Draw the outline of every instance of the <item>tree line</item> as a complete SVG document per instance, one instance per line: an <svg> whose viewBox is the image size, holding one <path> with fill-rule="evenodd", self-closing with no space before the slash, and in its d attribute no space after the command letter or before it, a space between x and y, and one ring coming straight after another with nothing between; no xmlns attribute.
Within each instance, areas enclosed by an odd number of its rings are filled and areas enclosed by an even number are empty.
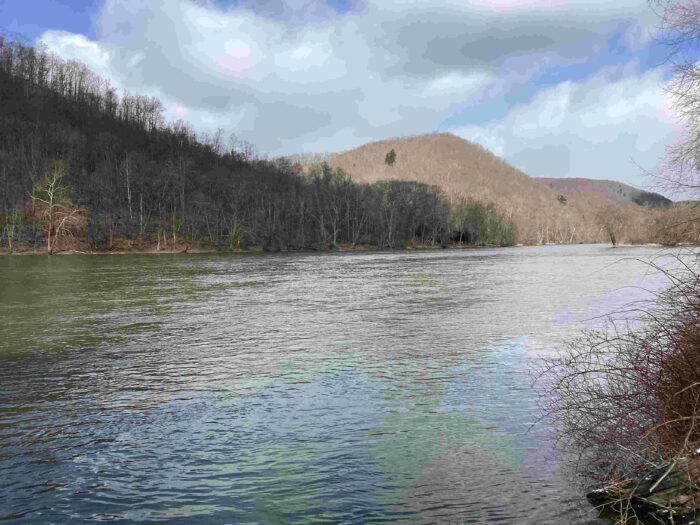
<svg viewBox="0 0 700 525"><path fill-rule="evenodd" d="M476 204L457 221L438 188L417 182L391 181L357 185L342 170L322 164L302 175L290 161L259 159L251 145L231 135L226 141L223 130L199 137L185 122L166 123L163 104L155 98L129 94L118 95L114 87L79 62L62 60L44 49L0 36L0 240L11 249L14 244L42 246L53 241L51 250L79 242L94 248L151 244L161 248L200 244L223 249L259 246L268 251L366 244L393 249L411 245L443 245L456 241L479 244L511 244L511 237L494 235L493 220L500 220L493 210ZM60 189L56 203L46 205L47 192L52 184ZM52 212L72 217L60 230Z"/></svg>

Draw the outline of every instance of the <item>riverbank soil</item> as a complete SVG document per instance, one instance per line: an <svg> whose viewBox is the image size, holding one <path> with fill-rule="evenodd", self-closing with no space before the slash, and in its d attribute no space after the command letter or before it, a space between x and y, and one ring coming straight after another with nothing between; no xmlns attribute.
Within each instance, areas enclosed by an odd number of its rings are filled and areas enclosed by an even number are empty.
<svg viewBox="0 0 700 525"><path fill-rule="evenodd" d="M700 453L688 458L682 458L671 464L659 467L640 479L624 481L614 486L596 490L587 494L588 500L600 510L601 516L612 520L618 524L660 524L689 525L696 522L696 518L700 513Z"/></svg>

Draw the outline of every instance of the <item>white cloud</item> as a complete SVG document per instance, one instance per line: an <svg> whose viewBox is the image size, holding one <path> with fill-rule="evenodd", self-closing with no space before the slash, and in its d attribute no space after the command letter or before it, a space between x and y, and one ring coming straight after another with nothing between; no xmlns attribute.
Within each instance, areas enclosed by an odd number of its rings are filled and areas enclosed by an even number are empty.
<svg viewBox="0 0 700 525"><path fill-rule="evenodd" d="M486 74L480 74L466 75L456 72L441 76L432 81L428 82L423 91L424 96L439 96L449 94L456 94L464 96L466 94L472 93L491 80L490 76Z"/></svg>
<svg viewBox="0 0 700 525"><path fill-rule="evenodd" d="M483 72L461 72L432 79L387 78L369 65L375 56L366 22L358 15L308 25L290 26L278 20L260 17L246 10L219 11L209 5L161 1L146 13L141 4L106 1L100 24L102 38L93 42L69 33L47 32L41 40L56 53L67 59L78 58L122 89L155 96L164 101L167 116L183 116L202 132L221 126L259 145L261 150L274 154L308 149L310 144L324 144L334 150L355 145L340 141L334 145L320 139L325 136L350 137L373 137L421 132L431 129L450 108L487 83L489 77ZM336 134L337 130L349 128L356 132Z"/></svg>
<svg viewBox="0 0 700 525"><path fill-rule="evenodd" d="M48 31L41 37L40 42L44 45L52 52L61 57L76 60L83 62L95 73L104 76L112 73L109 66L110 60L109 52L98 43L90 40L83 35L70 33L62 31Z"/></svg>
<svg viewBox="0 0 700 525"><path fill-rule="evenodd" d="M531 176L567 177L572 176L620 180L638 186L650 185L650 181L643 178L642 170L653 170L661 159L668 144L678 136L680 129L678 122L673 119L668 95L663 88L663 70L658 68L642 74L638 73L614 80L610 79L609 70L579 83L565 82L542 91L528 103L514 108L501 120L481 125L456 128L452 132L497 151L506 159Z"/></svg>
<svg viewBox="0 0 700 525"><path fill-rule="evenodd" d="M546 2L542 0L499 0L491 3L484 0L357 0L355 9L341 16L321 0L256 0L224 11L209 0L106 0L99 18L99 37L93 42L81 35L50 31L40 39L62 58L79 59L118 88L161 98L169 118L186 118L198 131L209 132L220 126L250 141L269 154L346 149L369 140L429 132L472 97L499 98L553 64L585 60L591 45L603 45L607 36L599 31L612 31L621 19L631 28L646 16L646 0L582 0ZM522 120L521 128L559 129L571 108L564 86L555 98L549 98L535 121ZM474 128L473 132L498 153L510 148L505 132Z"/></svg>

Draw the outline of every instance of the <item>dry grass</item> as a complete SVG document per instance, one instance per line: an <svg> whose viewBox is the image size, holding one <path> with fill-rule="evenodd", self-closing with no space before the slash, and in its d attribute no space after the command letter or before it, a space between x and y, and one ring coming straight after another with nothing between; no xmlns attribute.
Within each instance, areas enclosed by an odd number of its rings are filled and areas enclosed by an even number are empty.
<svg viewBox="0 0 700 525"><path fill-rule="evenodd" d="M660 418L663 423L659 428L659 440L665 454L672 454L678 451L687 452L696 450L700 442L700 420L696 419L700 411L700 325L696 322L700 317L700 297L689 305L689 311L681 313L672 332L669 336L672 346L669 356L661 363L658 386L656 395L660 409Z"/></svg>
<svg viewBox="0 0 700 525"><path fill-rule="evenodd" d="M605 240L603 233L593 219L592 206L602 206L603 200L596 196L574 199L563 205L558 200L558 194L510 165L483 148L450 134L435 134L371 143L350 151L338 154L330 159L330 164L343 169L357 182L370 183L382 180L413 180L440 187L451 204L467 201L495 204L500 214L517 225L519 242L533 244L569 242L600 242ZM392 149L397 153L394 166L385 165L385 155Z"/></svg>
<svg viewBox="0 0 700 525"><path fill-rule="evenodd" d="M652 210L633 204L612 204L609 199L594 192L584 192L568 195L565 205L558 200L560 193L515 168L482 147L450 134L434 134L375 142L341 153L327 159L332 166L341 168L356 182L371 183L383 180L398 180L417 181L440 187L449 203L475 202L485 205L494 204L499 214L506 220L514 222L517 232L516 242L526 244L608 242L607 228L601 221L601 217L609 217L612 205L615 209L617 241L621 243L634 244L654 243L671 244L682 242L697 243L700 237L696 221L687 221L687 211L675 209L669 210ZM392 148L396 153L395 163L389 167L385 162L386 155Z"/></svg>

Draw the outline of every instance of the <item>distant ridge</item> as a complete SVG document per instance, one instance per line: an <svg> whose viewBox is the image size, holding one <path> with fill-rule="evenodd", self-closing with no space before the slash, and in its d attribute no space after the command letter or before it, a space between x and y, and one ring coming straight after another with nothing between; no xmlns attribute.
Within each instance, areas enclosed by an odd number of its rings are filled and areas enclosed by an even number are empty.
<svg viewBox="0 0 700 525"><path fill-rule="evenodd" d="M568 197L575 197L587 193L595 194L611 202L620 204L631 203L644 206L659 207L668 207L672 205L673 201L659 194L638 189L626 184L617 181L582 178L535 178L535 180L545 185L551 189Z"/></svg>

